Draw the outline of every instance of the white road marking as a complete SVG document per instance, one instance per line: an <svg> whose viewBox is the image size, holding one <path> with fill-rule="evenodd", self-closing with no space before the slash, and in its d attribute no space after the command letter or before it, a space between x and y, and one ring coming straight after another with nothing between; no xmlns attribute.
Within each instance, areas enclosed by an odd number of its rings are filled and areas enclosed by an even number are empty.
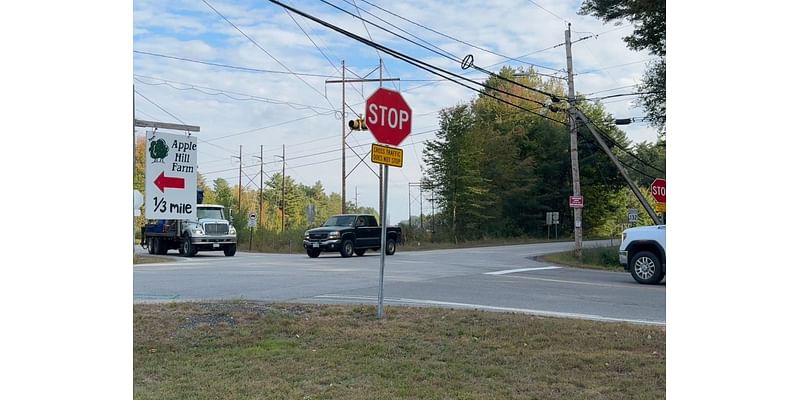
<svg viewBox="0 0 800 400"><path fill-rule="evenodd" d="M523 308L505 307L464 303L448 302L429 300L398 298L389 298L385 297L384 302L403 304L431 305L451 307L470 308L492 311L516 312L535 315L568 318L584 319L589 320L613 322L626 322L640 324L666 326L666 322L608 317L588 314L557 312ZM324 299L343 300L372 301L377 302L377 296L339 295L316 295L314 298Z"/></svg>
<svg viewBox="0 0 800 400"><path fill-rule="evenodd" d="M552 266L544 267L525 268L506 270L496 271L484 273L484 274L489 275L501 275L519 272L531 271L544 270L559 269L562 267Z"/></svg>

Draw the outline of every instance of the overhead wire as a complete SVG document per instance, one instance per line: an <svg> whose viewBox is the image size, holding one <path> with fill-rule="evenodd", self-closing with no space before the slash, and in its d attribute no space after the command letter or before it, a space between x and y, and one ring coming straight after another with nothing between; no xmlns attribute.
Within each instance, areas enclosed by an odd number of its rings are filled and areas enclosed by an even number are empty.
<svg viewBox="0 0 800 400"><path fill-rule="evenodd" d="M199 60L183 57L172 56L163 54L141 51L137 50L133 50L133 53L176 60L207 65L239 70L248 72L267 73L281 74L329 78L335 78L338 76L309 73L293 72L259 69L248 67L237 66L226 64L216 63Z"/></svg>
<svg viewBox="0 0 800 400"><path fill-rule="evenodd" d="M486 91L475 88L448 76L449 75L459 79L484 88L513 97L538 104L547 107L548 105L537 100L525 97L496 88L487 85L448 71L424 62L417 59L364 38L318 18L275 0L266 0L275 4L288 9L302 16L352 39L360 42L371 47L376 48L392 56L433 74L449 80L468 89L472 90L521 110L528 111L541 117L566 126L565 122L557 120L524 107L498 97ZM503 77L499 78L515 83L514 81ZM549 96L553 96L550 93L542 92ZM529 88L538 91L538 89ZM557 99L557 96L551 99ZM521 86L528 88L526 85Z"/></svg>
<svg viewBox="0 0 800 400"><path fill-rule="evenodd" d="M447 38L476 49L510 60L512 60L538 67L555 71L559 71L561 70L533 63L504 55L472 44L446 34L435 30L413 21L375 4L367 0L360 0L374 7L414 25Z"/></svg>
<svg viewBox="0 0 800 400"><path fill-rule="evenodd" d="M265 49L258 43L215 8L206 0L201 0L219 16L229 24L252 43L285 69L293 74L297 78L303 82L303 83L322 96L329 104L333 108L335 108L328 98L322 93L311 85L305 80L294 72L278 59Z"/></svg>

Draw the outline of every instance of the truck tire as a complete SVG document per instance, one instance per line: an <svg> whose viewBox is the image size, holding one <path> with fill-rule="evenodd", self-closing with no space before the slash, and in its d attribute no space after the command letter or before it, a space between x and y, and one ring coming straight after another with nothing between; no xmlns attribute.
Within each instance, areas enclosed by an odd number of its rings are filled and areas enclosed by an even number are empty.
<svg viewBox="0 0 800 400"><path fill-rule="evenodd" d="M364 255L366 251L366 249L357 249L353 251L355 252L355 254L360 257Z"/></svg>
<svg viewBox="0 0 800 400"><path fill-rule="evenodd" d="M154 237L153 242L154 251L156 255L166 255L168 250L167 245L161 238L155 238Z"/></svg>
<svg viewBox="0 0 800 400"><path fill-rule="evenodd" d="M630 271L633 278L638 282L642 284L658 284L662 280L664 275L661 261L654 253L647 251L640 251L635 253L630 261Z"/></svg>
<svg viewBox="0 0 800 400"><path fill-rule="evenodd" d="M340 251L341 256L346 258L352 256L354 252L354 245L352 240L347 239L342 242L341 246Z"/></svg>
<svg viewBox="0 0 800 400"><path fill-rule="evenodd" d="M234 256L237 250L237 245L235 244L229 244L224 250L224 255L229 257Z"/></svg>
<svg viewBox="0 0 800 400"><path fill-rule="evenodd" d="M386 244L385 251L386 255L392 255L395 253L396 249L396 243L394 238L388 238Z"/></svg>
<svg viewBox="0 0 800 400"><path fill-rule="evenodd" d="M188 234L184 236L181 245L182 254L186 257L192 257L196 255L198 251L196 247L191 243L191 238Z"/></svg>
<svg viewBox="0 0 800 400"><path fill-rule="evenodd" d="M311 248L313 249L307 249L307 255L311 258L316 258L320 255L321 251L320 249L315 249Z"/></svg>
<svg viewBox="0 0 800 400"><path fill-rule="evenodd" d="M147 238L147 246L148 254L152 254L151 255L155 254L154 241L155 240L151 237Z"/></svg>

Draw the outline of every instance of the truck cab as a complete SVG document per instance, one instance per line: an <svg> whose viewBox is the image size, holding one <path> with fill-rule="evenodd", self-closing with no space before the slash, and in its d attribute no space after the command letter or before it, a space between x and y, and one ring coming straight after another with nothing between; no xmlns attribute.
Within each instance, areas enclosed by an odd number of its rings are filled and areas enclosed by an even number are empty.
<svg viewBox="0 0 800 400"><path fill-rule="evenodd" d="M380 250L381 246L381 229L374 215L364 214L344 214L330 217L321 227L305 231L303 245L309 257L314 258L318 257L321 252L340 252L342 257L349 257L353 255L363 256L367 249ZM393 255L401 238L401 232L399 227L387 227L386 255Z"/></svg>
<svg viewBox="0 0 800 400"><path fill-rule="evenodd" d="M197 219L173 220L157 220L147 224L143 227L142 238L142 246L147 248L150 254L166 254L168 250L177 249L180 254L189 257L196 255L198 251L223 251L226 256L233 256L237 249L237 240L236 229L225 217L225 207L220 205L206 204L198 204L196 210Z"/></svg>

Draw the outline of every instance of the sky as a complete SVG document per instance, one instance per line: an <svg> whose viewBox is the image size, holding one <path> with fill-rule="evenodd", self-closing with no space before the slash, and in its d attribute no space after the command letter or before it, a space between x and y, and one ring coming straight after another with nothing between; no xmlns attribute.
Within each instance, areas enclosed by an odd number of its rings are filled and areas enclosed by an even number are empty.
<svg viewBox="0 0 800 400"><path fill-rule="evenodd" d="M133 74L135 115L138 119L200 126L197 163L209 186L216 178L224 178L233 186L238 184L240 145L244 188L259 189L262 146L265 177L280 171L282 150L286 148L286 175L307 186L321 181L327 193L341 192L342 160L342 84L325 82L342 79L342 60L346 68L346 79L379 78L378 66L383 62L383 77L400 79L383 83L386 88L400 91L412 110L412 131L402 144L405 166L389 170L388 219L393 224L431 210L430 197L408 184L419 182L424 173L423 149L426 141L435 139L439 110L472 101L476 93L374 49L267 1L157 1L137 0L133 2ZM488 77L478 70L462 71L460 59L472 54L475 65L496 72L504 65L519 69L533 67L537 72L557 77L566 85L565 31L571 22L576 93L594 97L633 93L653 55L629 50L622 39L634 29L628 21L605 24L595 18L576 14L582 1L424 1L342 0L310 1L286 0L287 5L373 41L446 70L483 82ZM369 131L348 132L346 142L346 200L378 209L378 167L365 157L374 139ZM365 100L380 86L376 82L346 84L345 89L345 122L364 112ZM635 105L636 95L602 99L607 111L616 118L644 118L645 112ZM655 141L658 133L644 121L620 127L633 142ZM428 50L403 38L425 45Z"/></svg>

